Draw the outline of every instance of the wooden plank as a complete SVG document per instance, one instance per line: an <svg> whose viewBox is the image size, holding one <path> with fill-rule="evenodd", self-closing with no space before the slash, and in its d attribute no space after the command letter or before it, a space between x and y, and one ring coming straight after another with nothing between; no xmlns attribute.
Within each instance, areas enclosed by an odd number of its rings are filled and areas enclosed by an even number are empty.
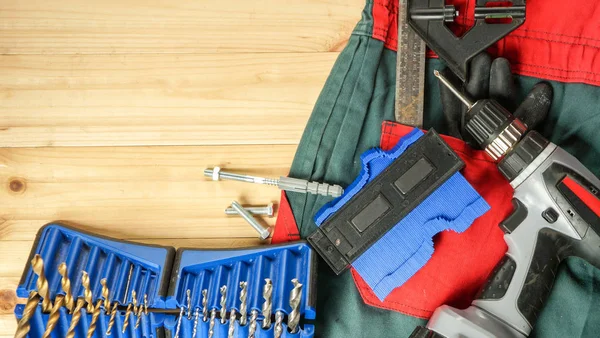
<svg viewBox="0 0 600 338"><path fill-rule="evenodd" d="M50 1L28 0L4 0L0 4L0 54L74 54L157 53L218 53L261 52L318 52L338 50L344 45L360 16L365 0L290 0L283 3L279 0L249 1L245 0L215 1L180 0L176 1L146 0L128 0L84 1L70 0Z"/></svg>
<svg viewBox="0 0 600 338"><path fill-rule="evenodd" d="M224 210L232 200L239 200L242 204L261 205L279 201L280 191L275 187L231 181L214 182L203 176L203 169L217 165L228 170L272 177L287 175L296 146L264 146L145 147L68 147L46 148L0 148L0 181L4 183L0 193L3 206L0 210L0 240L31 240L42 225L52 220L66 220L85 225L87 230L123 239L156 238L221 238L256 237L254 230L239 217L224 215ZM274 224L274 218L264 218L264 224Z"/></svg>
<svg viewBox="0 0 600 338"><path fill-rule="evenodd" d="M0 147L144 145L278 144L297 144L318 95L338 53L296 54L170 55L0 56Z"/></svg>

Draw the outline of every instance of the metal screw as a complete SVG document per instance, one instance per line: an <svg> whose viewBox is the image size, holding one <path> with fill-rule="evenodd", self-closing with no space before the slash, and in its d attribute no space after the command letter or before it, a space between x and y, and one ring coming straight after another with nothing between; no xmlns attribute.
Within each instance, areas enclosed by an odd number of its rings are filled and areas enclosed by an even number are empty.
<svg viewBox="0 0 600 338"><path fill-rule="evenodd" d="M265 227L261 224L256 221L253 216L236 201L231 202L231 207L255 229L259 234L259 239L263 240L267 239L270 235L270 231L268 227Z"/></svg>
<svg viewBox="0 0 600 338"><path fill-rule="evenodd" d="M279 180L253 176L247 175L236 174L228 172L222 172L220 167L217 166L212 169L204 169L204 176L211 177L213 181L217 181L221 179L228 180L232 180L251 183L264 184L276 186L278 185Z"/></svg>
<svg viewBox="0 0 600 338"><path fill-rule="evenodd" d="M242 207L252 215L262 215L270 217L272 217L274 213L273 203L271 203L266 206L256 207ZM239 214L234 208L230 207L229 206L226 210L225 208L225 214L228 215L238 216Z"/></svg>

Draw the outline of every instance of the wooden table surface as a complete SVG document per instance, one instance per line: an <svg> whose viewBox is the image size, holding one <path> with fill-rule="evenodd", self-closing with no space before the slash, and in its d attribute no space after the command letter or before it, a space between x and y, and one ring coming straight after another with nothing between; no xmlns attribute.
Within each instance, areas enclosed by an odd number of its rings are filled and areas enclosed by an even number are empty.
<svg viewBox="0 0 600 338"><path fill-rule="evenodd" d="M174 0L123 0L81 1L3 0L0 4L0 183L0 319L0 337L12 337L16 327L13 309L18 301L15 291L38 228L51 221L65 220L102 235L143 242L177 246L229 247L259 244L254 231L239 218L223 216L223 209L233 200L256 205L279 201L278 189L235 182L212 182L203 178L203 168L214 166L266 176L287 175L299 139L316 99L335 60L359 18L365 0Z"/></svg>

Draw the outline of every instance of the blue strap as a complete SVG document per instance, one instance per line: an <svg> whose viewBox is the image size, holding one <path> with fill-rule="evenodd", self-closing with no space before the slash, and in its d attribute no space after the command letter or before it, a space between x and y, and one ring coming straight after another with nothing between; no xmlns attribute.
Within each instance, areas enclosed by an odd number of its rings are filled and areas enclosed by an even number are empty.
<svg viewBox="0 0 600 338"><path fill-rule="evenodd" d="M489 210L489 206L460 173L456 173L431 194L418 206L353 262L353 266L381 301L394 289L402 285L429 260L434 250L432 237L443 230L451 230L460 233L466 230L474 220ZM329 217L340 208L398 157L423 134L419 129L415 129L400 140L394 148L387 152L380 149L373 149L366 152L361 156L363 167L359 176L345 191L343 195L324 206L315 216L315 221L318 227Z"/></svg>

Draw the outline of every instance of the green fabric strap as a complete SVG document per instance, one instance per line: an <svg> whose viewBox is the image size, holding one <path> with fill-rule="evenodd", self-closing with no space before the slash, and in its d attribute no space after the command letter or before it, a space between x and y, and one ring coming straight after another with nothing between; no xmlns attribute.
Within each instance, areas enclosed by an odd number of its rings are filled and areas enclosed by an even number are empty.
<svg viewBox="0 0 600 338"><path fill-rule="evenodd" d="M383 43L370 37L368 23L369 10L363 12L363 21L357 28L335 64L311 115L300 143L290 171L290 176L348 186L360 171L360 153L379 145L382 120L393 120L396 53L384 48ZM317 297L317 336L330 338L367 337L408 337L416 325L424 324L423 320L398 313L367 306L363 302L348 271L336 277L322 261L319 267ZM571 259L562 265L552 293L532 336L537 337L582 337L597 336L600 326L599 271L580 259ZM597 175L600 174L600 116L597 112L600 105L600 88L586 85L551 82L555 95L550 116L540 130L544 135L576 156ZM444 67L440 60L427 60L424 125L427 129L433 127L442 134L447 129L442 118L438 85L431 71ZM312 217L329 199L325 197L306 194L288 193L289 200L302 236L306 237L316 228ZM533 78L519 77L517 82L522 99L538 80Z"/></svg>

